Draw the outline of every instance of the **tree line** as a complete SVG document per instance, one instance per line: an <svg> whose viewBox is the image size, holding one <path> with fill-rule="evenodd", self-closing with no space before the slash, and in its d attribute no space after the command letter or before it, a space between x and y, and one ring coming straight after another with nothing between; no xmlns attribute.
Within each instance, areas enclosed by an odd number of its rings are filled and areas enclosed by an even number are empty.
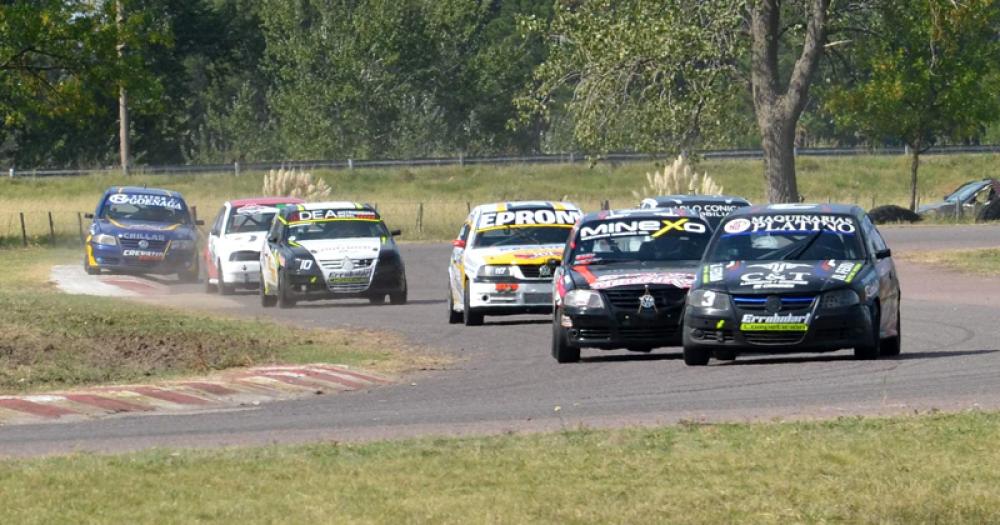
<svg viewBox="0 0 1000 525"><path fill-rule="evenodd" d="M765 153L764 178L771 201L796 200L793 147L814 145L905 144L912 150L914 187L920 152L939 142L970 143L1000 139L1000 31L999 0L435 0L1 0L0 11L0 164L20 166L83 167L119 165L120 100L127 92L129 160L136 164L157 164L346 158L357 159L579 151L598 156L606 151L675 152L704 147L761 147Z"/></svg>

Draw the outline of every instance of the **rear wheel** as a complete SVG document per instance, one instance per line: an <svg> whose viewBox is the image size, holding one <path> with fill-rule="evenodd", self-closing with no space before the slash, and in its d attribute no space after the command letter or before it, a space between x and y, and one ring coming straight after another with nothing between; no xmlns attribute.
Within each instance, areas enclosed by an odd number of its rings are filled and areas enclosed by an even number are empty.
<svg viewBox="0 0 1000 525"><path fill-rule="evenodd" d="M860 360L874 360L878 358L880 353L880 317L878 307L874 307L872 317L872 332L869 336L868 340L859 345L854 348L854 358Z"/></svg>
<svg viewBox="0 0 1000 525"><path fill-rule="evenodd" d="M561 312L556 308L553 318L552 349L551 347L552 356L560 363L568 363L579 362L581 354L579 347L574 346L569 343L568 336L565 329L559 323Z"/></svg>
<svg viewBox="0 0 1000 525"><path fill-rule="evenodd" d="M277 297L269 295L265 292L267 288L264 282L263 275L261 275L260 278L259 294L261 302L261 306L265 308L271 307L275 306L277 301Z"/></svg>
<svg viewBox="0 0 1000 525"><path fill-rule="evenodd" d="M403 305L407 303L408 297L408 289L405 280L404 280L402 288L400 291L394 292L389 294L389 298L390 304L395 305Z"/></svg>
<svg viewBox="0 0 1000 525"><path fill-rule="evenodd" d="M234 293L234 289L233 285L229 285L225 283L223 274L222 269L221 261L216 261L217 275L217 290L220 295L230 295Z"/></svg>
<svg viewBox="0 0 1000 525"><path fill-rule="evenodd" d="M483 324L484 314L471 308L470 303L470 288L467 282L464 290L463 313L463 321L466 326L479 326Z"/></svg>
<svg viewBox="0 0 1000 525"><path fill-rule="evenodd" d="M897 312L896 335L881 342L880 349L880 355L893 357L894 356L898 356L901 352L901 316L898 309Z"/></svg>
<svg viewBox="0 0 1000 525"><path fill-rule="evenodd" d="M279 283L277 293L278 297L277 300L279 308L294 308L296 305L296 301L292 296L285 276L283 273L279 275Z"/></svg>

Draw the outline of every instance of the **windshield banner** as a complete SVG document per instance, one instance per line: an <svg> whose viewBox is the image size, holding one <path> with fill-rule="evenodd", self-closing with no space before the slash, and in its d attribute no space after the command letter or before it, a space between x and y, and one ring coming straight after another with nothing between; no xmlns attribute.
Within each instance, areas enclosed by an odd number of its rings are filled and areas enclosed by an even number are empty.
<svg viewBox="0 0 1000 525"><path fill-rule="evenodd" d="M119 193L108 196L108 202L115 204L129 204L137 206L151 206L162 207L177 210L182 210L183 208L181 201L175 198L161 195L139 194L125 194Z"/></svg>
<svg viewBox="0 0 1000 525"><path fill-rule="evenodd" d="M607 221L597 224L588 224L580 227L579 240L584 241L596 239L624 236L647 235L656 238L671 232L702 234L707 233L707 229L704 224L697 222L692 222L687 218L672 219L622 220Z"/></svg>
<svg viewBox="0 0 1000 525"><path fill-rule="evenodd" d="M378 214L370 210L341 210L301 210L291 214L289 219L293 222L311 222L333 220L379 220Z"/></svg>
<svg viewBox="0 0 1000 525"><path fill-rule="evenodd" d="M834 233L851 234L856 233L856 226L852 217L833 215L823 215L791 214L789 215L775 215L755 216L747 218L740 217L727 222L724 228L725 233L732 235L760 232L806 232L829 231Z"/></svg>
<svg viewBox="0 0 1000 525"><path fill-rule="evenodd" d="M481 230L511 227L552 226L563 227L572 227L582 215L580 211L570 210L536 209L538 210L524 210L482 213L479 218L477 229Z"/></svg>

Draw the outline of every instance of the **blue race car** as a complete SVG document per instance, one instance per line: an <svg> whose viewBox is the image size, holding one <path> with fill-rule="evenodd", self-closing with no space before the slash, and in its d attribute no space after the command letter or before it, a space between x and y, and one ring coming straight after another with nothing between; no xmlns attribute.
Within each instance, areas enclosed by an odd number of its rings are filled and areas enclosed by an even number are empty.
<svg viewBox="0 0 1000 525"><path fill-rule="evenodd" d="M182 281L195 282L199 276L196 225L204 223L193 219L183 197L177 192L162 189L135 187L114 187L106 190L94 213L85 216L93 220L86 238L84 267L88 274L94 275L106 270L113 272L129 272L159 274L177 274Z"/></svg>

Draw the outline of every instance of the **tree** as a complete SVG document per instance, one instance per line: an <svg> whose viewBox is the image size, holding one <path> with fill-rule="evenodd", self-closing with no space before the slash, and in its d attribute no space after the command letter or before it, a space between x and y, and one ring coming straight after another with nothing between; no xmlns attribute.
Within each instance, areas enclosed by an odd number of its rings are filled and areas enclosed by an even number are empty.
<svg viewBox="0 0 1000 525"><path fill-rule="evenodd" d="M604 152L615 147L643 151L683 149L713 143L743 125L744 114L736 110L741 92L750 91L764 153L764 172L768 198L773 202L798 201L794 159L795 127L808 99L810 82L822 55L827 36L829 0L709 0L703 1L681 0L564 0L559 5L554 19L549 27L535 21L534 31L547 31L551 40L549 57L536 71L536 82L530 95L521 100L524 110L546 114L564 106L573 120L575 139L585 148ZM802 50L789 68L781 60L797 38Z"/></svg>
<svg viewBox="0 0 1000 525"><path fill-rule="evenodd" d="M910 2L884 2L879 6L873 34L853 44L859 57L861 75L857 81L834 92L827 104L841 126L858 131L871 140L900 140L909 147L911 184L910 209L916 208L920 155L941 139L964 140L977 135L1000 115L1000 100L996 93L1000 55L997 30L1000 25L1000 3L995 0L914 0Z"/></svg>

